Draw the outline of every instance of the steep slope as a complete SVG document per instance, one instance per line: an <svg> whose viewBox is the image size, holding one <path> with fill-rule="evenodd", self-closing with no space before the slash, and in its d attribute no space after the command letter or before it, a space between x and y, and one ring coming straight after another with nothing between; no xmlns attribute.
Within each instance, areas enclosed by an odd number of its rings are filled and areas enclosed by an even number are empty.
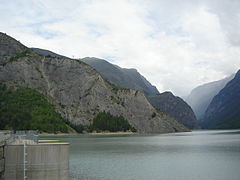
<svg viewBox="0 0 240 180"><path fill-rule="evenodd" d="M204 128L211 128L215 129L218 128L231 129L240 128L240 71L238 71L234 78L229 82L227 84L213 99L207 109L202 124Z"/></svg>
<svg viewBox="0 0 240 180"><path fill-rule="evenodd" d="M159 92L155 86L154 86L143 76L135 69L130 69L122 68L122 71L131 78L134 83L138 85L137 86L141 87L143 92L147 95L152 94L159 94ZM137 90L141 90L140 88Z"/></svg>
<svg viewBox="0 0 240 180"><path fill-rule="evenodd" d="M140 73L138 73L136 69L126 69L112 64L104 60L96 58L91 58L87 57L80 60L88 64L98 71L103 77L103 78L107 80L111 83L115 85L120 87L133 89L142 91L146 94L157 94L159 93L155 86L151 85Z"/></svg>
<svg viewBox="0 0 240 180"><path fill-rule="evenodd" d="M47 56L59 58L68 58L68 57L60 55L48 50L37 48L30 48L31 50L38 54L45 56Z"/></svg>
<svg viewBox="0 0 240 180"><path fill-rule="evenodd" d="M65 132L63 133L69 132L69 128L62 117L54 111L54 107L49 103L45 97L37 91L33 89L28 88L8 89L0 83L0 129L8 129L10 128L14 130L37 130L41 132L55 133L60 132Z"/></svg>
<svg viewBox="0 0 240 180"><path fill-rule="evenodd" d="M0 33L0 49L1 47L0 54L0 65L3 65L13 57L17 55L25 53L28 49L28 48L23 45L19 42L3 33Z"/></svg>
<svg viewBox="0 0 240 180"><path fill-rule="evenodd" d="M208 106L212 100L215 95L217 95L220 90L232 79L233 79L234 75L231 76L221 80L205 84L204 84L193 89L190 94L186 99L186 101L192 108L198 120L201 121Z"/></svg>
<svg viewBox="0 0 240 180"><path fill-rule="evenodd" d="M196 122L196 118L190 106L179 97L174 96L171 92L165 92L158 95L153 95L147 96L148 99L154 107L156 107L169 114L180 121L181 122L185 125L190 128L197 128L198 126Z"/></svg>
<svg viewBox="0 0 240 180"><path fill-rule="evenodd" d="M102 76L102 77L106 79L113 84L120 87L129 88L139 90L145 93L145 95L150 103L155 107L167 113L190 128L197 128L196 122L196 118L190 106L180 98L175 96L171 93L159 93L155 86L151 85L143 76L134 69L126 69L112 64L104 60L95 58L84 58L80 60L90 65L98 71Z"/></svg>
<svg viewBox="0 0 240 180"><path fill-rule="evenodd" d="M104 80L102 78L95 70L86 64L77 60L61 58L56 58L40 56L29 50L30 51L23 56L14 56L10 55L4 65L0 65L0 81L9 87L15 87L19 86L32 88L37 90L44 94L55 107L57 112L61 113L61 116L73 123L86 125L91 124L94 117L100 112L104 111L109 112L113 115L122 115L132 126L136 128L138 132L147 133L160 133L182 131L188 131L188 129L180 123L174 119L169 117L164 113L160 113L148 102L143 93L139 91L128 89L121 89L111 85ZM4 43L0 39L0 45ZM7 36L6 39L11 38ZM15 43L18 44L17 40Z"/></svg>

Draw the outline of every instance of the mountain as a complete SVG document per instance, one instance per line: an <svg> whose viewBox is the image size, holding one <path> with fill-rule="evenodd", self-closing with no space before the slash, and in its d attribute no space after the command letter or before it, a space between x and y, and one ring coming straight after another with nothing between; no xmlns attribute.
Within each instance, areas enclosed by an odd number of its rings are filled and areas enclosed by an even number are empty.
<svg viewBox="0 0 240 180"><path fill-rule="evenodd" d="M236 74L234 78L226 84L226 85L213 99L207 109L203 120L202 125L204 128L213 129L235 129L240 128L240 69Z"/></svg>
<svg viewBox="0 0 240 180"><path fill-rule="evenodd" d="M155 107L167 113L185 125L190 128L196 128L197 126L196 122L196 118L190 106L180 98L175 96L171 93L159 93L155 86L154 86L149 82L135 69L128 69L117 66L110 63L105 60L100 59L96 58L91 58L87 57L80 60L88 64L98 71L102 76L103 78L107 80L111 83L115 85L120 87L133 89L142 91L145 95L150 103Z"/></svg>
<svg viewBox="0 0 240 180"><path fill-rule="evenodd" d="M78 60L63 58L58 58L40 55L27 48L17 41L3 33L0 33L0 62L5 62L0 64L0 82L9 88L25 87L34 89L43 94L54 107L56 111L67 121L73 124L90 125L95 117L100 113L107 112L114 116L122 116L132 126L139 132L144 133L161 133L185 131L190 131L186 127L174 119L164 113L157 110L150 104L142 92L136 90L121 88L112 85L105 81L100 74L88 65Z"/></svg>
<svg viewBox="0 0 240 180"><path fill-rule="evenodd" d="M15 56L20 55L28 50L28 48L23 45L19 42L17 41L13 38L3 33L0 33L0 40L1 44L0 49L1 47L0 54L0 65L4 65L8 61L12 58L10 57L17 57Z"/></svg>
<svg viewBox="0 0 240 180"><path fill-rule="evenodd" d="M112 64L102 59L86 57L87 58L79 59L82 61L88 64L98 71L102 76L103 78L107 80L111 83L120 87L133 89L142 91L143 92L147 94L159 94L157 88L150 83L135 69L126 69Z"/></svg>
<svg viewBox="0 0 240 180"><path fill-rule="evenodd" d="M190 106L184 101L179 97L174 96L171 92L166 92L156 95L151 95L147 96L147 98L151 104L155 107L156 107L169 114L181 122L188 127L192 129L194 128L198 128L197 121L196 123L196 118Z"/></svg>
<svg viewBox="0 0 240 180"><path fill-rule="evenodd" d="M60 58L68 58L68 57L60 55L48 50L37 48L30 48L31 50L38 54L45 56L53 57Z"/></svg>
<svg viewBox="0 0 240 180"><path fill-rule="evenodd" d="M214 96L217 95L220 90L232 79L233 79L234 75L233 75L221 80L208 83L204 84L193 89L190 94L186 99L186 101L192 108L198 120L201 121L201 120L204 116L205 112L207 108L211 102Z"/></svg>

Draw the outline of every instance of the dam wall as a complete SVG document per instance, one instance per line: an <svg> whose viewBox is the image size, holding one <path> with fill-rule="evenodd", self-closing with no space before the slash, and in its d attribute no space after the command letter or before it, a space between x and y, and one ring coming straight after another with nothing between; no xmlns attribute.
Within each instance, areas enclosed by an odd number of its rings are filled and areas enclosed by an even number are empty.
<svg viewBox="0 0 240 180"><path fill-rule="evenodd" d="M31 180L68 180L69 174L69 163L68 159L69 151L69 144L65 143L42 143L38 144L27 145L26 148L25 172L26 178L24 179ZM23 180L24 174L24 145L5 145L5 180Z"/></svg>
<svg viewBox="0 0 240 180"><path fill-rule="evenodd" d="M10 141L4 145L3 153L4 159L4 171L3 180L69 180L69 143L60 142L56 141L39 141L34 138L34 140L26 138L18 137ZM0 153L1 156L1 150Z"/></svg>

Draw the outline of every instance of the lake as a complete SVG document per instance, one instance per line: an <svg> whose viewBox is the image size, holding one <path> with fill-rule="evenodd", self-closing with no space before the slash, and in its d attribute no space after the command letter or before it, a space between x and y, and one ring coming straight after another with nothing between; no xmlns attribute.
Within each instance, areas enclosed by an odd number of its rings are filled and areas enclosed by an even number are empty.
<svg viewBox="0 0 240 180"><path fill-rule="evenodd" d="M58 136L42 137L45 139L55 139L70 142L70 175L72 180L159 180L240 180L240 130L224 131L196 131L184 133L165 134L155 135L139 135L135 134L129 135L77 135L56 137Z"/></svg>

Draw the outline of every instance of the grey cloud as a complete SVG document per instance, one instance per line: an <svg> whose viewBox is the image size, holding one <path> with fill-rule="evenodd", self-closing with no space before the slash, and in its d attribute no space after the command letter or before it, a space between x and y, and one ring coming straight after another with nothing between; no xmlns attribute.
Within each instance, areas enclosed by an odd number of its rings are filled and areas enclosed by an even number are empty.
<svg viewBox="0 0 240 180"><path fill-rule="evenodd" d="M225 33L230 43L235 46L240 46L240 30L239 32L240 26L240 1L238 0L216 0L214 1L209 1L210 7L211 7L211 11L217 15L219 19L221 26Z"/></svg>

